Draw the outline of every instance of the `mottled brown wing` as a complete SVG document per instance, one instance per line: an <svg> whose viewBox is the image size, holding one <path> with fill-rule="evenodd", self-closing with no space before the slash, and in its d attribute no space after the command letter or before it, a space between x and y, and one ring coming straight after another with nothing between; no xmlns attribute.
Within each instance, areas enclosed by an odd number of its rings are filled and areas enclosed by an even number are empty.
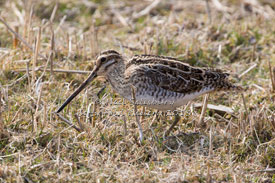
<svg viewBox="0 0 275 183"><path fill-rule="evenodd" d="M151 79L153 83L157 86L162 88L168 90L181 93L190 93L201 90L204 85L205 85L205 81L201 74L199 70L197 72L182 72L179 70L174 70L171 68L166 66L160 65L154 65L152 66L146 66L150 68L145 70L144 74Z"/></svg>
<svg viewBox="0 0 275 183"><path fill-rule="evenodd" d="M228 88L232 87L233 85L227 81L228 73L223 73L221 70L217 69L201 68L193 67L174 58L161 56L146 55L142 55L133 57L128 63L126 67L130 67L134 65L135 69L139 76L135 79L143 78L142 76L146 76L145 78L149 78L151 83L166 90L182 93L192 93L200 90L204 88L208 87L212 88L216 90Z"/></svg>

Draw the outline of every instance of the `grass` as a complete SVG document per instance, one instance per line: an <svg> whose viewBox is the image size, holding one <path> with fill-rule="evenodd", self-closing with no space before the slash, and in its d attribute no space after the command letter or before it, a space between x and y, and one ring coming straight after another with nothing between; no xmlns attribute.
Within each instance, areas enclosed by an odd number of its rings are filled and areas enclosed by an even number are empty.
<svg viewBox="0 0 275 183"><path fill-rule="evenodd" d="M0 25L0 182L7 182L269 182L275 182L275 86L272 86L272 77L275 85L275 76L273 70L275 66L275 24L274 2L266 0L260 1L255 5L245 2L223 0L221 5L229 7L220 10L209 1L212 20L210 24L204 1L174 1L161 2L149 12L138 18L136 14L150 5L150 1L82 1L60 0L54 16L52 12L55 6L54 1L47 0L40 3L26 4L22 0L0 1L1 16L12 29L18 28L18 34L35 49L40 28L41 26L40 44L35 52L29 49L9 32L4 24ZM68 106L61 114L80 130L80 133L53 113L87 76L83 74L71 73L67 70L81 70L90 71L93 67L93 61L98 53L106 49L114 49L126 56L145 53L172 56L179 58L192 65L219 68L230 72L232 81L246 88L242 98L241 94L228 92L214 93L209 96L208 102L215 105L222 105L232 108L233 114L207 108L204 118L205 123L202 128L199 124L201 109L192 104L203 102L203 96L196 99L184 110L185 105L179 109L183 117L173 132L174 135L164 141L163 134L170 124L173 116L143 116L142 123L145 138L142 144L139 143L138 130L133 113L134 106L120 98L102 78L97 79ZM146 115L157 111L145 108ZM53 70L61 69L67 72L51 72L51 63ZM46 59L34 56L39 51ZM106 87L101 94L96 95L105 85ZM55 55L46 63L51 53ZM42 69L32 72L33 67ZM142 113L142 107L137 108Z"/></svg>

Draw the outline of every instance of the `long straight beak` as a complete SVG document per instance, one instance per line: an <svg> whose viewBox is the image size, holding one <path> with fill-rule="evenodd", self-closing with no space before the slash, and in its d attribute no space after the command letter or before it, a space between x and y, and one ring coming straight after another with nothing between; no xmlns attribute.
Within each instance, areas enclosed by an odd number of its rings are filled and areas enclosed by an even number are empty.
<svg viewBox="0 0 275 183"><path fill-rule="evenodd" d="M58 113L64 109L62 108L65 108L67 104L69 104L83 89L97 76L96 72L97 70L96 66L91 73L85 81L76 89L72 95L68 98L67 99L59 108L57 111L57 113Z"/></svg>

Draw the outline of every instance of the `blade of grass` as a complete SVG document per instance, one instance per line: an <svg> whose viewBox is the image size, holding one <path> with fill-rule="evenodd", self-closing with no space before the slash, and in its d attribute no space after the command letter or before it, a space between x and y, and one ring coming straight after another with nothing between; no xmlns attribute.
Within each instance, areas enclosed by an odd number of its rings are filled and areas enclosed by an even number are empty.
<svg viewBox="0 0 275 183"><path fill-rule="evenodd" d="M15 35L15 38L16 36L18 40L19 40L31 50L34 51L33 47L24 40L20 35L16 33L17 32L13 30L4 20L0 15L0 20L6 27L11 33ZM47 58L43 55L39 53L37 53L39 56L46 60Z"/></svg>

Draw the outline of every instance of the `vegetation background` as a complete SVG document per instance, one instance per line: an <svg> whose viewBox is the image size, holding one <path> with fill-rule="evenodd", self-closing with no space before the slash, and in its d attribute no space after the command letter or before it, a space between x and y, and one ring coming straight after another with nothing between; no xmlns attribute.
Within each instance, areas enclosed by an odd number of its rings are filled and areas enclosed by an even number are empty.
<svg viewBox="0 0 275 183"><path fill-rule="evenodd" d="M57 1L49 0L38 1L32 0L0 0L0 182L161 182L275 182L275 24L275 0L269 0L153 0L92 0L61 0ZM58 117L54 112L84 79L93 67L93 61L98 53L107 49L114 49L127 56L144 53L177 57L185 62L195 66L220 68L232 74L231 80L247 89L242 93L214 93L209 96L207 111L201 115L203 96L179 109L184 112L179 124L175 129L172 136L165 140L162 137L173 117L141 116L145 137L143 144L139 143L135 116L127 113L134 108L129 102L115 104L107 101L121 101L121 99L102 78L97 79L84 91ZM139 112L143 111L143 107L138 107ZM98 115L86 115L93 112ZM144 109L149 112L154 110Z"/></svg>

